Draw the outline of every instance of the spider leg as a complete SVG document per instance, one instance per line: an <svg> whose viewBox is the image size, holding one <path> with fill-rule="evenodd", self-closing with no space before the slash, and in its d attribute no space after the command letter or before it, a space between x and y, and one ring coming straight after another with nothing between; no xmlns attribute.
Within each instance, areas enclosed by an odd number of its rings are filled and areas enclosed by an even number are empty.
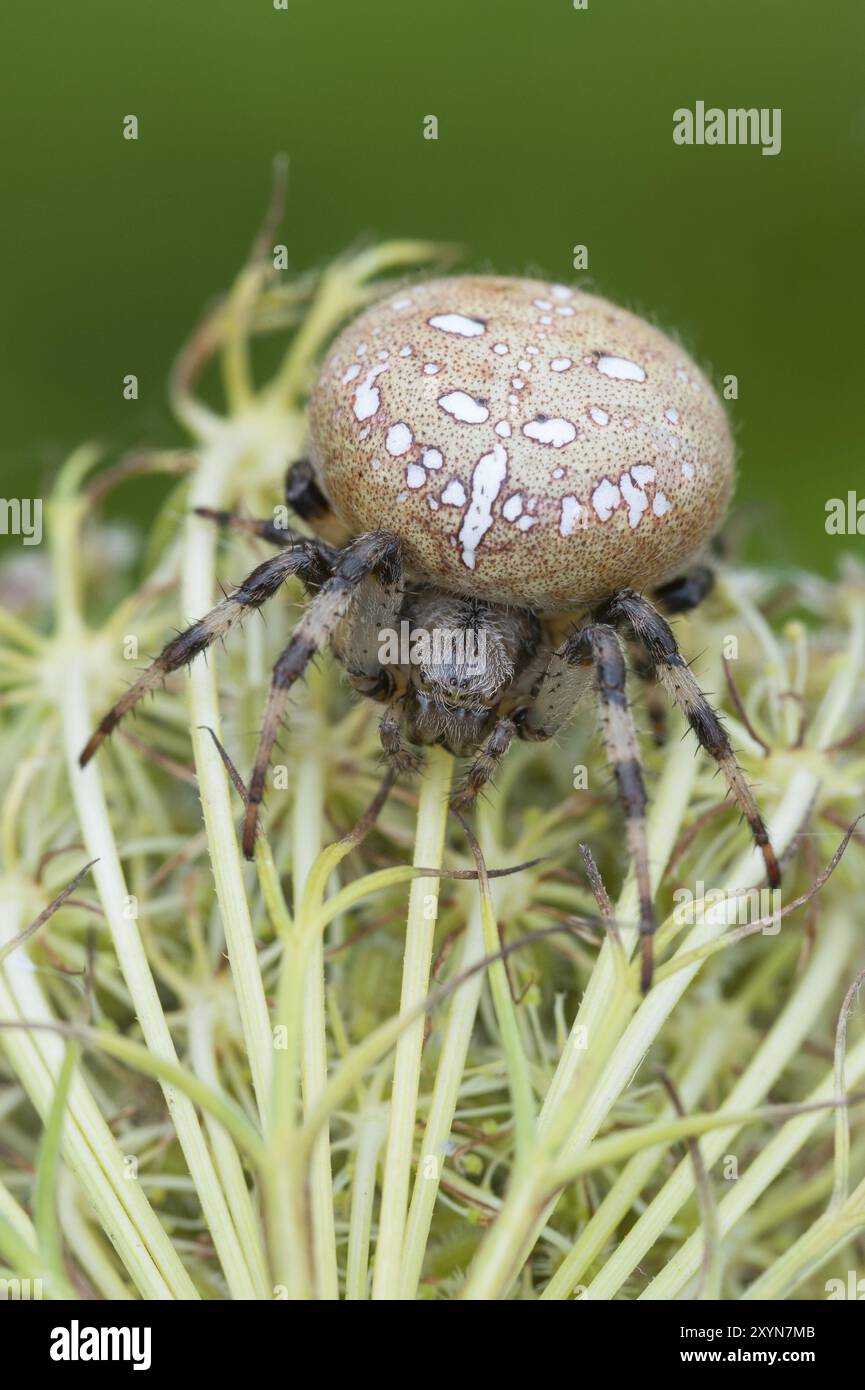
<svg viewBox="0 0 865 1390"><path fill-rule="evenodd" d="M253 857L259 808L263 798L267 766L285 715L290 691L316 654L331 644L359 586L370 573L377 573L386 587L398 587L401 568L401 549L399 539L388 532L376 531L364 535L341 552L335 571L308 605L274 668L262 728L251 779L243 835L243 850L247 858Z"/></svg>
<svg viewBox="0 0 865 1390"><path fill-rule="evenodd" d="M649 869L646 824L646 796L635 729L627 701L625 660L617 634L609 624L594 623L577 631L551 655L547 667L534 689L532 702L514 716L520 737L535 740L549 739L556 733L585 694L595 671L602 737L625 813L627 842L638 888L642 950L642 988L649 989L652 971L652 940L655 924Z"/></svg>
<svg viewBox="0 0 865 1390"><path fill-rule="evenodd" d="M690 611L697 607L712 590L715 580L714 572L708 566L696 566L655 589L653 593L653 602L665 613L671 615ZM666 741L665 705L662 693L659 688L655 665L642 643L634 640L631 664L633 670L646 686L646 705L655 744L661 747Z"/></svg>
<svg viewBox="0 0 865 1390"><path fill-rule="evenodd" d="M608 606L607 612L613 621L625 619L646 648L671 699L683 712L702 747L716 760L728 785L749 825L754 840L762 852L769 885L776 888L780 882L780 871L765 825L753 795L718 716L697 683L680 652L670 626L649 601L633 591L627 590L618 595Z"/></svg>
<svg viewBox="0 0 865 1390"><path fill-rule="evenodd" d="M517 733L517 724L508 716L501 716L497 720L486 742L457 787L451 799L453 809L464 811L468 809L485 786L491 781L505 757L512 741Z"/></svg>
<svg viewBox="0 0 865 1390"><path fill-rule="evenodd" d="M379 737L384 757L389 766L400 774L418 771L422 765L423 756L420 751L412 748L402 737L401 727L394 705L389 705L379 722Z"/></svg>
<svg viewBox="0 0 865 1390"><path fill-rule="evenodd" d="M312 530L341 546L346 541L346 528L336 517L319 484L311 463L305 459L288 466L285 482L285 497L287 507L310 526ZM214 522L255 536L277 546L286 547L306 538L302 533L286 525L278 525L270 519L248 518L232 511L198 507L195 513ZM335 561L336 549L319 540L323 549L331 548L331 557Z"/></svg>
<svg viewBox="0 0 865 1390"><path fill-rule="evenodd" d="M653 741L657 747L666 744L667 732L667 717L668 706L664 693L659 685L656 668L644 646L635 640L627 644L628 659L630 668L643 684L645 692L645 706L649 721Z"/></svg>
<svg viewBox="0 0 865 1390"><path fill-rule="evenodd" d="M157 687L167 675L188 664L216 641L224 637L248 613L261 607L280 587L289 576L296 575L310 583L322 583L330 576L331 568L328 550L315 541L304 539L296 542L290 548L260 564L238 587L206 615L170 641L158 656L104 716L79 757L80 766L85 767L104 740L143 696Z"/></svg>
<svg viewBox="0 0 865 1390"><path fill-rule="evenodd" d="M650 988L653 968L652 939L656 925L650 876L646 819L647 800L635 727L626 694L626 665L620 641L614 628L606 623L593 623L576 633L566 646L571 661L591 661L595 671L601 731L608 759L613 771L625 816L626 838L638 890L640 922L639 927L642 947L641 986L644 992Z"/></svg>
<svg viewBox="0 0 865 1390"><path fill-rule="evenodd" d="M236 512L200 507L196 507L196 514L219 525L257 537L281 548L295 545L306 539L301 533L287 526L277 526L273 520L246 517ZM331 549L321 542L320 546L323 553ZM330 558L335 561L337 552L332 549Z"/></svg>

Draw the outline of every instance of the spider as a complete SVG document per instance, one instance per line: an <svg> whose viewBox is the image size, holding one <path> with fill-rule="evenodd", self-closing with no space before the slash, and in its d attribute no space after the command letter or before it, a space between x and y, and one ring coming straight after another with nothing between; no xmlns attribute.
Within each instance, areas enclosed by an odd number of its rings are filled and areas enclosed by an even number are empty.
<svg viewBox="0 0 865 1390"><path fill-rule="evenodd" d="M764 823L723 726L682 657L666 617L699 604L713 582L701 555L725 513L734 480L733 450L724 412L711 386L678 344L635 315L585 292L521 278L466 276L431 280L377 303L348 326L333 343L311 395L309 456L288 468L286 505L314 534L212 510L203 515L248 530L281 548L211 611L171 641L102 720L80 757L82 766L146 692L201 653L296 575L310 592L308 605L275 665L249 791L243 834L244 853L252 856L269 760L294 686L316 653L331 647L357 691L384 706L379 732L384 755L398 772L417 767L422 746L438 744L473 759L453 795L456 808L465 810L494 775L514 738L545 741L559 732L594 680L603 741L624 810L627 845L638 887L643 990L651 985L654 914L647 845L645 784L627 695L623 637L640 653L640 674L656 678L718 765L763 854L769 883L777 887L780 872ZM409 633L410 649L388 640Z"/></svg>

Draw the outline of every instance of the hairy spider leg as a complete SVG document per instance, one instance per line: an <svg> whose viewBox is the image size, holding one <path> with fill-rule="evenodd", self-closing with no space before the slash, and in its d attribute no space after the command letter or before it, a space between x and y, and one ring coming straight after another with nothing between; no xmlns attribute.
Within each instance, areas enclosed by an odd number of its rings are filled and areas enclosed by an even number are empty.
<svg viewBox="0 0 865 1390"><path fill-rule="evenodd" d="M313 584L323 583L332 573L327 549L312 539L302 539L256 567L244 581L206 615L170 641L151 664L128 689L102 719L79 757L80 766L85 767L102 743L114 730L126 714L149 692L158 687L167 675L188 664L216 641L226 636L243 617L262 606L291 575Z"/></svg>
<svg viewBox="0 0 865 1390"><path fill-rule="evenodd" d="M517 732L517 725L510 716L499 716L483 747L462 778L451 799L454 809L464 811L470 807L480 793L492 780L504 759Z"/></svg>
<svg viewBox="0 0 865 1390"><path fill-rule="evenodd" d="M777 887L780 882L779 866L762 817L719 717L700 688L681 654L670 626L647 599L633 591L627 590L618 595L605 609L614 622L625 620L645 647L670 698L682 711L701 745L716 761L751 830L752 836L762 853L770 886Z"/></svg>
<svg viewBox="0 0 865 1390"><path fill-rule="evenodd" d="M362 581L371 573L377 574L386 587L398 587L401 574L401 544L397 536L387 532L370 532L354 541L340 553L335 571L311 601L299 621L290 640L275 664L250 784L243 834L243 851L247 858L253 857L259 809L263 798L267 767L285 715L290 691L316 654L331 645L342 621L345 617Z"/></svg>
<svg viewBox="0 0 865 1390"><path fill-rule="evenodd" d="M611 624L593 623L575 633L566 645L566 656L575 661L591 659L595 672L601 733L624 811L627 845L636 880L639 903L639 927L641 942L641 988L645 993L651 985L653 966L652 940L656 926L650 875L646 816L647 800L636 732L626 693L626 665L619 637Z"/></svg>

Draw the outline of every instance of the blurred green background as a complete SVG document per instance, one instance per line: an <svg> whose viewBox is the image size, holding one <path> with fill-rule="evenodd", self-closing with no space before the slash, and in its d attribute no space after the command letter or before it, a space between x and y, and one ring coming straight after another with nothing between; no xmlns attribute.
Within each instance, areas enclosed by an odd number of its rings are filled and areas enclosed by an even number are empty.
<svg viewBox="0 0 865 1390"><path fill-rule="evenodd" d="M65 453L83 438L100 439L109 449L180 442L164 395L168 363L209 297L229 283L247 250L267 195L273 153L291 154L291 191L284 235L295 268L319 264L362 234L457 239L467 247L465 266L568 279L575 242L589 247L589 285L677 330L714 375L737 374L740 398L733 406L740 457L739 503L759 504L751 552L832 569L840 553L863 542L825 535L825 499L865 484L862 460L863 195L865 6L853 0L590 0L584 12L567 0L365 0L289 0L285 11L268 0L79 0L75 5L46 0L5 14L3 24L2 88L5 208L0 224L4 337L2 460L4 495L38 496ZM751 147L676 147L671 113L700 99L708 105L783 108L783 148L774 159ZM161 495L154 481L122 489L117 503L143 520ZM121 138L122 118L132 112L140 119L138 142ZM139 376L140 400L122 400L122 376ZM439 117L439 141L422 139L423 116Z"/></svg>

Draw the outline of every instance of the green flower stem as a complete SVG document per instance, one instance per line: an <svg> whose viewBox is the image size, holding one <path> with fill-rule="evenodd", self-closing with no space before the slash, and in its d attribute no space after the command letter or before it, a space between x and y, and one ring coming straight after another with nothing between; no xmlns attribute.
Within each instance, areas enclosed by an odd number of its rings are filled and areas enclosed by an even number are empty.
<svg viewBox="0 0 865 1390"><path fill-rule="evenodd" d="M723 1238L740 1222L775 1178L793 1163L799 1151L821 1123L826 1123L827 1111L810 1111L790 1119L752 1161L718 1206L719 1235ZM702 1256L702 1233L698 1230L691 1235L648 1286L641 1297L652 1300L668 1300L676 1298L699 1267ZM848 1087L854 1086L865 1077L865 1038L851 1051L847 1059L846 1078ZM805 1105L830 1100L836 1092L834 1075L828 1073L818 1086L811 1091L805 1101Z"/></svg>
<svg viewBox="0 0 865 1390"><path fill-rule="evenodd" d="M259 1113L265 1129L269 1121L273 1051L269 1017L257 955L234 822L230 790L225 769L207 727L222 739L216 679L217 661L213 655L209 661L193 661L188 678L193 751L212 870ZM206 447L192 482L182 564L181 611L195 618L208 611L213 602L216 533L213 525L192 514L196 505L218 508L223 504L231 472L239 463L236 443Z"/></svg>
<svg viewBox="0 0 865 1390"><path fill-rule="evenodd" d="M571 1160L588 1144L635 1071L668 1015L702 964L699 960L653 988L607 1060L602 1078L586 1101L579 1091L564 1089L574 1077L580 1059L563 1054L542 1119L542 1137L567 1136L561 1157ZM544 1166L538 1163L536 1175L514 1185L500 1217L485 1240L465 1289L466 1298L499 1297L537 1236L540 1220L531 1218L531 1204L537 1201ZM836 674L820 707L818 745L824 748L839 733L855 691L865 652L865 620L861 603L851 603L851 648L848 659ZM669 758L650 823L650 857L656 874L663 867L678 833L690 786L686 781L682 797L680 776L674 779L675 752ZM774 845L783 852L800 826L820 785L819 770L805 756L800 763L793 759L787 790L769 828ZM609 1039L618 1021L611 1028L614 961L604 962L605 946L593 975L575 1025L586 1024L592 1050L599 1048L599 1033ZM735 888L762 882L764 867L758 851L750 850L729 874L729 884ZM717 937L726 927L732 908L728 905L691 933L679 951L683 953ZM620 901L615 913L620 920L628 914ZM626 940L632 947L635 930L627 928ZM553 1204L546 1204L542 1219L547 1217ZM629 882L623 897L633 888Z"/></svg>
<svg viewBox="0 0 865 1390"><path fill-rule="evenodd" d="M321 671L312 675L308 684L308 717L315 721L303 741L303 748L294 764L295 798L292 838L292 868L295 904L302 901L309 875L321 850L324 830L325 778L323 751L327 746L325 730L316 713L321 694ZM309 1114L327 1087L327 1044L323 934L317 931L311 934L303 984L301 1066L301 1084L304 1112ZM324 1126L316 1139L310 1158L307 1181L314 1250L314 1264L317 1298L332 1301L340 1297L335 1236L330 1141L328 1128Z"/></svg>
<svg viewBox="0 0 865 1390"><path fill-rule="evenodd" d="M851 1241L865 1225L865 1182L863 1182L840 1208L832 1207L820 1218L768 1269L742 1295L743 1301L766 1300L774 1301L787 1298L804 1278L821 1267L825 1261Z"/></svg>
<svg viewBox="0 0 865 1390"><path fill-rule="evenodd" d="M574 1162L581 1149L590 1143L612 1107L636 1071L662 1025L700 967L699 960L654 987L610 1051L605 1041L601 1050L608 1059L588 1097L577 1087L563 1097L541 1135L547 1152L561 1142L561 1160ZM544 1221L552 1208L546 1197L548 1178L545 1163L537 1161L522 1182L515 1182L501 1215L482 1246L463 1296L470 1299L500 1298L521 1262L520 1257L533 1246L539 1227L538 1205L541 1201ZM818 781L808 768L796 768L770 828L774 845L782 852L797 832L817 790ZM727 901L691 932L680 950L685 951L721 934L735 913L735 906ZM729 874L729 884L736 887L762 882L764 868L761 854L752 848ZM661 789L650 826L650 857L656 868L666 860L666 855L656 856L652 830L665 805ZM618 1030L625 1011L608 1003L608 1012L599 1029ZM599 1047L597 1033L591 1047Z"/></svg>
<svg viewBox="0 0 865 1390"><path fill-rule="evenodd" d="M723 1129L762 1123L772 1115L769 1107L729 1113L699 1113L689 1116L667 1119L637 1128L612 1133L591 1143L572 1159L558 1161L549 1166L547 1177L556 1185L564 1185L589 1172L620 1162L634 1154L656 1146L667 1146L686 1138L711 1135Z"/></svg>
<svg viewBox="0 0 865 1390"><path fill-rule="evenodd" d="M576 1124L562 1126L568 1135L562 1156L573 1155L592 1138L629 1081L667 1017L701 967L698 961L656 986L644 1000L609 1059L600 1082L582 1111ZM798 768L792 775L785 795L771 823L772 840L781 853L796 834L816 792L817 784L810 772ZM720 935L735 916L735 904L728 899L719 909L707 911L705 920L692 930L676 955L682 954ZM758 884L763 880L764 868L761 853L751 849L728 874L730 886Z"/></svg>
<svg viewBox="0 0 865 1390"><path fill-rule="evenodd" d="M484 1241L467 1282L463 1297L485 1299L497 1296L484 1289L499 1285L506 1267L514 1274L518 1266L518 1228L528 1250L556 1204L548 1200L541 1173L587 1097L592 1082L601 1070L634 1006L633 990L622 978L619 948L608 938L602 947L581 1004L541 1110L536 1146L529 1172L513 1185L501 1214ZM656 887L678 834L696 774L693 752L681 738L681 727L670 729L670 749L649 821L649 854L653 883ZM622 940L629 953L636 942L637 889L631 874L614 909Z"/></svg>
<svg viewBox="0 0 865 1390"><path fill-rule="evenodd" d="M562 1100L572 1087L576 1073L600 1047L611 1000L617 988L619 952L608 938L603 945L541 1110L540 1131L546 1134L552 1126ZM649 820L649 853L652 887L656 891L681 828L697 773L693 749L683 737L683 721L676 719L669 731L670 754L666 761ZM638 904L636 882L631 874L614 909L623 945L630 956L637 939L636 919Z"/></svg>
<svg viewBox="0 0 865 1390"><path fill-rule="evenodd" d="M407 1223L400 1296L406 1300L416 1297L444 1164L445 1148L450 1135L485 975L481 971L469 976L455 993L449 1009L426 1127L421 1148L422 1161L416 1174ZM457 977L485 956L484 923L480 899L473 888L468 890L471 902L460 955L453 974ZM513 902L521 900L524 889L516 877L492 880L490 887L494 912L507 917ZM493 827L499 829L504 792L501 786L493 806L483 802L479 808L482 844L490 844ZM530 855L530 833L514 849L513 856L519 860ZM435 1159L433 1173L426 1172L424 1160ZM451 1172L448 1180L453 1184L456 1176Z"/></svg>
<svg viewBox="0 0 865 1390"><path fill-rule="evenodd" d="M318 1138L328 1124L332 1110L325 1107L332 1081L312 1109L312 1116L322 1119L310 1134L309 1116L302 1137L297 1128L298 1091L304 1028L305 984L327 919L322 901L330 878L353 844L345 839L325 847L313 860L306 847L301 846L300 861L308 865L301 900L295 904L295 922L291 925L286 911L277 907L275 918L282 940L275 1027L276 1063L274 1072L273 1129L268 1147L266 1180L268 1196L268 1221L277 1279L293 1299L311 1297L315 1276L310 1264L311 1241L307 1232L307 1165ZM325 1270L331 1257L329 1247L316 1252Z"/></svg>
<svg viewBox="0 0 865 1390"><path fill-rule="evenodd" d="M416 1297L442 1172L446 1145L450 1134L483 985L484 973L479 970L456 991L451 1002L429 1111L407 1220L401 1276L400 1298L412 1300ZM485 955L481 904L475 892L456 973L460 974ZM503 880L492 883L494 902L498 902L497 891ZM433 1160L433 1177L427 1171L428 1160Z"/></svg>
<svg viewBox="0 0 865 1390"><path fill-rule="evenodd" d="M815 955L779 1017L718 1113L733 1114L756 1108L800 1048L803 1039L814 1026L843 973L851 945L851 927L839 918L821 932ZM594 1299L610 1299L695 1190L693 1165L687 1156L609 1257L599 1275L590 1283L588 1296ZM728 1150L737 1133L732 1127L715 1133L700 1146L707 1171Z"/></svg>
<svg viewBox="0 0 865 1390"><path fill-rule="evenodd" d="M350 1301L364 1300L368 1297L370 1236L376 1187L376 1176L380 1153L387 1134L388 1110L381 1102L381 1094L386 1075L386 1068L380 1066L374 1078L371 1090L356 1121L358 1129L354 1167L346 1269L345 1300Z"/></svg>
<svg viewBox="0 0 865 1390"><path fill-rule="evenodd" d="M69 1171L61 1168L60 1177L60 1215L64 1236L70 1249L95 1290L102 1299L110 1301L132 1301L133 1296L125 1279L118 1273L116 1256L99 1230L82 1209L82 1195Z"/></svg>
<svg viewBox="0 0 865 1390"><path fill-rule="evenodd" d="M60 1027L73 1036L80 1037L86 1046L105 1053L144 1075L175 1088L206 1114L211 1115L233 1140L239 1152L243 1152L257 1170L263 1169L266 1163L267 1149L257 1129L237 1102L222 1089L214 1089L178 1061L162 1057L148 1046L121 1035L92 1028L77 1028L72 1024L58 1025L54 1022L54 1028Z"/></svg>
<svg viewBox="0 0 865 1390"><path fill-rule="evenodd" d="M41 1259L44 1263L55 1296L69 1298L74 1297L65 1272L57 1208L57 1192L62 1136L71 1082L80 1057L80 1045L73 1040L66 1043L50 1111L44 1129L40 1147L33 1192L33 1210Z"/></svg>
<svg viewBox="0 0 865 1390"><path fill-rule="evenodd" d="M17 1276L35 1281L44 1279L45 1272L39 1255L21 1235L17 1229L9 1223L0 1214L0 1267L5 1275L6 1270L13 1270ZM57 1297L49 1278L48 1283L49 1297Z"/></svg>
<svg viewBox="0 0 865 1390"><path fill-rule="evenodd" d="M205 1110L205 1126L223 1187L229 1202L237 1233L255 1286L257 1298L264 1300L271 1298L271 1288L256 1214L236 1147L226 1130ZM205 998L194 1001L187 1011L187 1022L191 1062L197 1076L215 1091L220 1090L213 1035L213 1001Z"/></svg>
<svg viewBox="0 0 865 1390"><path fill-rule="evenodd" d="M819 749L826 747L840 734L856 691L865 656L865 607L857 600L849 604L851 629L847 659L838 669L821 703L809 741ZM797 816L803 819L812 798L818 792L821 764L805 758L802 766L795 769L772 832L774 844L784 846L797 830ZM645 1230L652 1226L664 1229L670 1217L664 1216L663 1205L665 1188L640 1218ZM704 944L703 938L717 935L697 929L682 946L674 959L686 956L689 946ZM693 1170L690 1164L680 1166L679 1172L686 1199L693 1187ZM749 883L745 865L730 875L731 884ZM699 960L680 973L690 975L699 968ZM621 1246L611 1255L611 1262L619 1261ZM813 1010L806 994L801 1006ZM607 1266L598 1277L603 1289ZM630 1268L642 1258L642 1248ZM662 1203L656 1214L653 1209L656 1201ZM757 869L756 856L751 856Z"/></svg>
<svg viewBox="0 0 865 1390"><path fill-rule="evenodd" d="M79 1076L71 1086L62 1144L65 1159L94 1208L101 1223L143 1298L149 1299L196 1299L198 1294L137 1180L127 1175L123 1155L86 1086ZM45 1123L51 1109L63 1047L58 1037L46 1032L27 1032L25 1028L3 1031L2 1042L6 1053L34 1107ZM52 1015L33 973L15 971L14 958L0 969L0 1019L51 1021ZM0 913L0 937L6 941L18 931L18 902Z"/></svg>
<svg viewBox="0 0 865 1390"><path fill-rule="evenodd" d="M64 743L69 781L86 850L94 865L93 874L119 963L148 1046L158 1056L176 1062L174 1045L154 983L136 921L124 911L129 896L109 817L97 761L81 771L76 760L94 725L87 696L86 662L88 639L77 604L80 587L76 557L80 524L85 505L82 499L62 495L75 471L61 480L56 500L52 504L50 529L55 569L58 612L58 633L64 677L58 685ZM233 1297L245 1299L254 1297L254 1288L232 1222L231 1216L193 1104L166 1084L164 1094Z"/></svg>
<svg viewBox="0 0 865 1390"><path fill-rule="evenodd" d="M750 1240L758 1239L765 1234L775 1232L786 1222L793 1221L820 1206L828 1199L832 1190L834 1174L828 1166L819 1167L809 1176L805 1176L794 1164L780 1175L776 1191L772 1192L750 1213L746 1229ZM854 1144L853 1159L859 1171L865 1171L865 1143ZM772 1174L768 1181L772 1182L779 1174Z"/></svg>
<svg viewBox="0 0 865 1390"><path fill-rule="evenodd" d="M373 1299L394 1301L399 1294L422 1055L424 1020L420 1017L401 1033L397 1043L373 1282ZM439 880L419 877L412 882L407 920L400 1013L407 1013L427 995L438 904ZM442 862L452 768L452 756L440 748L431 749L420 782L414 865L438 869Z"/></svg>
<svg viewBox="0 0 865 1390"><path fill-rule="evenodd" d="M584 1273L613 1237L621 1221L626 1217L659 1163L659 1154L653 1150L645 1150L631 1159L577 1238L567 1255L540 1295L541 1300L561 1300L572 1296ZM707 1036L700 1038L696 1052L677 1088L686 1111L690 1109L710 1084L718 1065L730 1047L730 1027L735 1025L735 1016L726 1008ZM672 1118L674 1113L671 1106L664 1111L665 1118Z"/></svg>
<svg viewBox="0 0 865 1390"><path fill-rule="evenodd" d="M851 706L860 688L865 657L865 603L858 599L852 599L849 604L850 631L844 657L819 706L806 740L808 746L821 750L830 746L844 731L844 725Z"/></svg>
<svg viewBox="0 0 865 1390"><path fill-rule="evenodd" d="M30 1217L4 1183L0 1180L0 1217L15 1231L19 1238L27 1244L35 1251L37 1244L36 1232Z"/></svg>
<svg viewBox="0 0 865 1390"><path fill-rule="evenodd" d="M525 1046L521 1036L508 973L504 960L495 959L489 969L490 988L503 1049L514 1111L515 1145L515 1174L519 1172L528 1159L536 1127L534 1099L527 1063ZM493 958L502 948L486 870L481 868L479 879L484 945L486 955ZM477 814L486 831L484 838L489 843L492 839L490 820L481 805Z"/></svg>

